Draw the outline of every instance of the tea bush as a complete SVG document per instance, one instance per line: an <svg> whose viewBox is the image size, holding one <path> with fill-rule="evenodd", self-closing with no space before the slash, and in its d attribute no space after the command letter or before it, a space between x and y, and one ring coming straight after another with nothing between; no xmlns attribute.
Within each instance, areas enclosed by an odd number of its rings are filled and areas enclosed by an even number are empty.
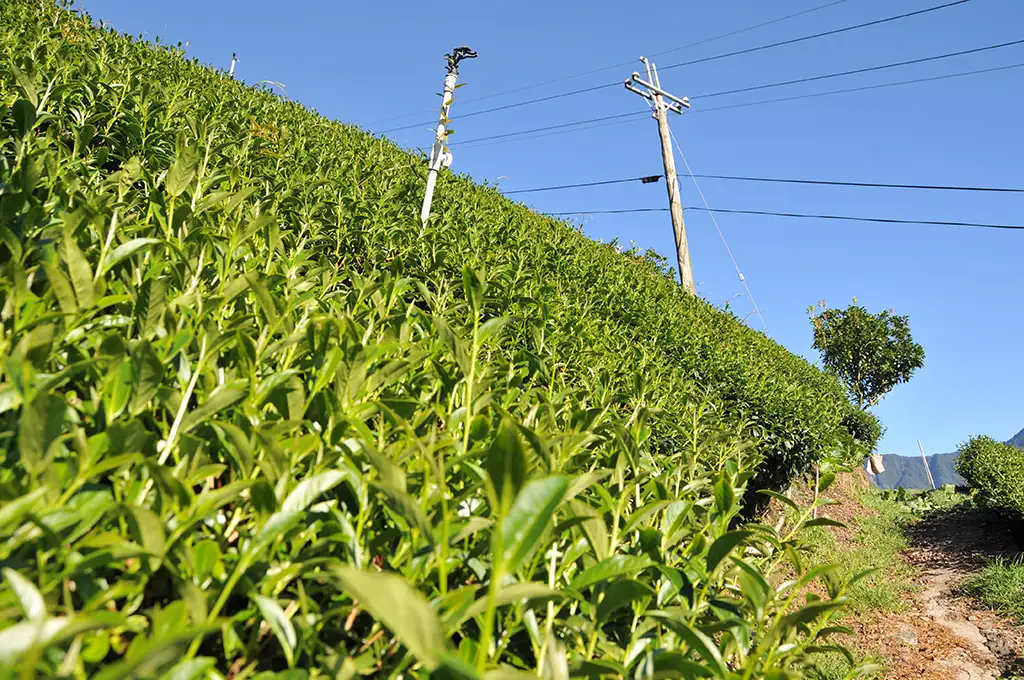
<svg viewBox="0 0 1024 680"><path fill-rule="evenodd" d="M828 568L803 569L808 508L779 528L741 521L742 497L788 480L842 439L843 394L835 382L766 338L679 290L650 257L617 253L461 177L442 177L429 226L417 223L423 163L393 145L188 61L178 49L152 48L40 0L8 0L0 6L0 439L0 677L418 677L648 677L783 678L815 674L813 655L825 651L848 584Z"/></svg>
<svg viewBox="0 0 1024 680"><path fill-rule="evenodd" d="M969 440L960 447L960 455L957 462L957 471L976 491L979 500L1005 514L1016 523L1018 528L1024 527L1024 451L1014 446L999 442L987 436L978 436Z"/></svg>
<svg viewBox="0 0 1024 680"><path fill-rule="evenodd" d="M876 450L878 442L884 433L884 429L876 416L868 411L858 408L852 404L841 420L842 426L855 440L859 442L866 451L871 452Z"/></svg>

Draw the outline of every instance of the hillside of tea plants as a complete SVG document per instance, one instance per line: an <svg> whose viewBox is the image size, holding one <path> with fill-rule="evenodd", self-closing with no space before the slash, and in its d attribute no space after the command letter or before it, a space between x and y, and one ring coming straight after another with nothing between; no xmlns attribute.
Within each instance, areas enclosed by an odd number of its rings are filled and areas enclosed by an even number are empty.
<svg viewBox="0 0 1024 680"><path fill-rule="evenodd" d="M417 222L425 163L391 144L186 59L180 49L155 47L95 26L86 18L42 0L7 0L0 5L0 549L0 677L337 678L372 677L633 677L812 678L849 584L825 567L803 569L803 527L822 523L802 508L773 526L751 521L753 500L769 498L822 456L852 444L842 425L850 410L837 383L725 312L681 293L657 258L594 243L568 224L543 217L459 176L442 176L428 227Z"/></svg>

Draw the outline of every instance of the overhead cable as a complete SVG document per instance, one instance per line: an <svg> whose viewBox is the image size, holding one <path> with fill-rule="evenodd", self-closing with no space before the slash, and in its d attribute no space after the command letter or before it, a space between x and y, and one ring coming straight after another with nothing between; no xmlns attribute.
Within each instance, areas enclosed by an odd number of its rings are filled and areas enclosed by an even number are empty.
<svg viewBox="0 0 1024 680"><path fill-rule="evenodd" d="M891 224L982 228L1004 230L1024 230L1024 225L1014 225L953 221L943 221L871 217L823 214L814 214L752 210L692 207L684 207L684 211L711 211L719 213L738 214L808 219L816 219ZM574 216L604 214L621 214L655 212L668 212L670 208L634 208L628 209L553 212L543 213L549 216Z"/></svg>
<svg viewBox="0 0 1024 680"><path fill-rule="evenodd" d="M820 97L859 92L984 74L1024 67L1024 62L1013 64L941 75L918 78L790 96L700 108L694 108L687 111L685 115L689 115L795 101ZM562 124L559 131L533 135L542 129L522 130L504 137L519 136L501 141L491 141L493 137L479 138L455 142L461 144L475 143L471 148L477 148L491 145L567 133L619 124L635 122L648 115L648 111L631 112L633 120L619 120L570 129L570 125L583 126L599 119L582 120L571 124ZM619 115L623 119L631 117L627 112Z"/></svg>
<svg viewBox="0 0 1024 680"><path fill-rule="evenodd" d="M709 206L704 194L673 132L668 128L673 142L683 161L689 175L716 229L732 263L739 279L755 312L761 321L765 334L769 333L768 327L746 280L720 226L714 213Z"/></svg>
<svg viewBox="0 0 1024 680"><path fill-rule="evenodd" d="M804 10L786 15L691 43L650 54L653 57L688 49L720 40L822 10L849 1L847 0L833 0L833 1ZM517 87L470 99L463 104L486 100L522 91L615 69L627 67L635 64L635 59L611 65ZM369 125L374 125L435 112L436 108L372 121Z"/></svg>
<svg viewBox="0 0 1024 680"><path fill-rule="evenodd" d="M916 16L967 3L972 0L954 0L954 1L918 10L871 21L813 34L719 54L660 67L660 71L686 66L704 63L730 57L743 55L843 33ZM508 104L470 112L460 115L460 119L506 110L615 87L621 87L621 80L616 82L593 86ZM392 128L382 131L383 134L432 125L434 121L428 121Z"/></svg>
<svg viewBox="0 0 1024 680"><path fill-rule="evenodd" d="M1006 187L897 183L786 178L754 176L691 173L692 178L750 182L853 187L948 191L1006 193L1024 193L1024 188ZM648 180L646 183L660 179L662 175L624 178L516 190L501 192L506 195L543 192L603 185L626 183Z"/></svg>
<svg viewBox="0 0 1024 680"><path fill-rule="evenodd" d="M783 81L728 90L705 94L694 95L690 97L691 102L695 100L736 94L778 87L800 84L834 78L879 71L899 67L924 63L961 56L989 51L1017 45L1024 44L1024 39L1012 41L976 48L909 60L821 75Z"/></svg>
<svg viewBox="0 0 1024 680"><path fill-rule="evenodd" d="M708 62L731 57L749 54L765 50L799 43L820 38L827 37L903 19L913 17L964 4L971 0L955 0L955 1L889 17L821 32L790 39L701 58L660 67L661 71Z"/></svg>

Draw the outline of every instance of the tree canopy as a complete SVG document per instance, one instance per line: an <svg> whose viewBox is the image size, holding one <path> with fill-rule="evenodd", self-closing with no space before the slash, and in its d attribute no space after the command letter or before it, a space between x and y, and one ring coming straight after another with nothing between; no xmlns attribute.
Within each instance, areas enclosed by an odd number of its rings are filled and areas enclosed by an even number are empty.
<svg viewBox="0 0 1024 680"><path fill-rule="evenodd" d="M891 309L872 315L855 300L847 309L828 309L823 307L816 315L813 307L809 310L814 328L814 348L820 352L825 367L838 375L847 389L851 400L861 409L874 405L898 384L908 381L916 369L923 365L925 354L922 346L914 342L910 331L908 317L896 315Z"/></svg>

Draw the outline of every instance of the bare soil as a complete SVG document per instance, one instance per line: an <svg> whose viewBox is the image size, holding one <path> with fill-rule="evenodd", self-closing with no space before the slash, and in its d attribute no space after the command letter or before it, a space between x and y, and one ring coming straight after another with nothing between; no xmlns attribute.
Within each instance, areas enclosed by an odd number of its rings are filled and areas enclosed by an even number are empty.
<svg viewBox="0 0 1024 680"><path fill-rule="evenodd" d="M1021 553L1009 531L997 516L989 511L974 507L935 512L906 529L910 545L901 558L918 569L917 589L907 611L897 614L863 615L847 623L855 632L854 640L858 646L887 660L890 667L883 677L889 680L927 679L932 680L992 680L1024 674L1024 631L962 594L961 587L967 579L996 557L1012 558ZM856 528L856 518L871 514L858 502L859 490L869 484L865 475L847 475L827 494L838 501L822 513ZM839 529L835 535L840 544L849 547L855 543L856 531Z"/></svg>
<svg viewBox="0 0 1024 680"><path fill-rule="evenodd" d="M1024 631L992 612L981 608L974 601L959 592L967 579L995 558L1014 559L1020 552L1004 522L990 510L974 507L962 507L951 510L935 512L907 529L911 545L904 557L910 563L920 568L921 591L918 597L918 605L921 616L944 628L955 637L955 643L935 666L949 672L949 677L959 680L991 680L1015 674L1024 674Z"/></svg>

